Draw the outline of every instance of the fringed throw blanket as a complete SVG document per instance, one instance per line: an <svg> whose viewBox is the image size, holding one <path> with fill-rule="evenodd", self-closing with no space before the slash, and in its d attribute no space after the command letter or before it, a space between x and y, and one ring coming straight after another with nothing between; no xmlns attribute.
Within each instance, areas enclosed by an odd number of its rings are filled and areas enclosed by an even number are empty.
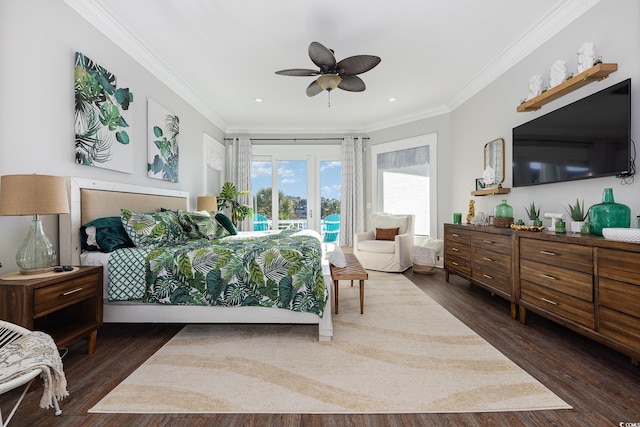
<svg viewBox="0 0 640 427"><path fill-rule="evenodd" d="M35 331L23 336L0 348L0 383L4 383L15 379L36 369L42 369L42 376L44 383L44 391L39 405L45 409L52 406L53 396L59 401L68 395L66 379L61 358L54 341L48 334Z"/></svg>

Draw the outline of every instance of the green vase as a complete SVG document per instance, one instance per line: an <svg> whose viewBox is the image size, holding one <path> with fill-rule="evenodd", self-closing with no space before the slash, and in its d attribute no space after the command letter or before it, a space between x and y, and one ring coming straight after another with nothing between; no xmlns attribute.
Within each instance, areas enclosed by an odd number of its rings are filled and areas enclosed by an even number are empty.
<svg viewBox="0 0 640 427"><path fill-rule="evenodd" d="M591 206L588 211L590 229L592 234L602 236L602 228L630 228L630 208L623 204L615 203L612 188L605 188L604 190L602 203Z"/></svg>
<svg viewBox="0 0 640 427"><path fill-rule="evenodd" d="M506 200L502 200L501 204L495 207L494 212L494 217L499 218L513 218L513 208L509 205L508 205Z"/></svg>

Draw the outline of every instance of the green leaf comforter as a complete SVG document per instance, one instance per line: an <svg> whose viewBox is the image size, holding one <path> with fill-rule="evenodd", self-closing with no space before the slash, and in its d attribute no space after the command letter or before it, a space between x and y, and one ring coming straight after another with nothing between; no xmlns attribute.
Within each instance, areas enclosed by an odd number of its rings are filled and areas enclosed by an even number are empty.
<svg viewBox="0 0 640 427"><path fill-rule="evenodd" d="M136 249L118 250L112 253L109 262L110 280L120 291L108 293L110 300L134 300L151 303L182 305L251 306L275 307L297 311L310 312L322 316L328 296L328 292L323 279L321 262L322 254L320 241L312 235L300 235L291 230L279 233L241 238L227 238L210 241L205 239L193 240L177 245L170 245L154 249ZM136 279L114 281L110 271L118 271L123 275L136 268L126 267L126 259L145 258L145 272L144 289L130 289L123 291L122 284L127 282L135 285Z"/></svg>

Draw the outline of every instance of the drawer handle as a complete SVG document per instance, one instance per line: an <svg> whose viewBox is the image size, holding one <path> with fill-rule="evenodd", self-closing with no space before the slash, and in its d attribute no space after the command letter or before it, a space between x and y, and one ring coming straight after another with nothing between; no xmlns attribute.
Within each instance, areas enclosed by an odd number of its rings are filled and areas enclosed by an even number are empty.
<svg viewBox="0 0 640 427"><path fill-rule="evenodd" d="M485 274L483 274L483 278L484 277L488 279L493 279L493 277L489 275Z"/></svg>
<svg viewBox="0 0 640 427"><path fill-rule="evenodd" d="M61 294L61 296L67 296L81 291L84 289L81 287L79 288L77 288L70 291L64 292L66 293Z"/></svg>
<svg viewBox="0 0 640 427"><path fill-rule="evenodd" d="M451 250L455 252L457 252L460 250L458 248L452 247Z"/></svg>
<svg viewBox="0 0 640 427"><path fill-rule="evenodd" d="M456 266L460 265L456 262L454 261L453 261L451 263Z"/></svg>
<svg viewBox="0 0 640 427"><path fill-rule="evenodd" d="M489 244L493 244L494 242L495 241L487 240L483 240L483 242Z"/></svg>
<svg viewBox="0 0 640 427"><path fill-rule="evenodd" d="M554 256L557 254L549 251L540 251L541 254L546 255Z"/></svg>
<svg viewBox="0 0 640 427"><path fill-rule="evenodd" d="M484 260L492 262L495 260L492 259L487 257L483 257L483 261Z"/></svg>
<svg viewBox="0 0 640 427"><path fill-rule="evenodd" d="M551 280L556 280L556 278L552 276L544 274L540 274L541 277Z"/></svg>
<svg viewBox="0 0 640 427"><path fill-rule="evenodd" d="M553 301L543 297L542 296L541 300L548 303L553 305L557 305L557 303Z"/></svg>
<svg viewBox="0 0 640 427"><path fill-rule="evenodd" d="M454 237L460 237L458 234L454 233L451 235Z"/></svg>

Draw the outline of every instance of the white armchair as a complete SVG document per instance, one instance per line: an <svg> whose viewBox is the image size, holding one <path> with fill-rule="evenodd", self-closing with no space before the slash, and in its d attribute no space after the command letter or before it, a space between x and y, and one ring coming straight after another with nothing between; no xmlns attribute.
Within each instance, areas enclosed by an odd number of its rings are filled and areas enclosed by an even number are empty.
<svg viewBox="0 0 640 427"><path fill-rule="evenodd" d="M414 215L403 215L379 214L372 214L373 230L365 233L356 233L354 237L353 252L365 269L390 272L403 272L412 265L411 254L414 238ZM376 239L376 229L388 230L398 228L398 234L394 236L392 240L380 240L383 233L378 233L378 239Z"/></svg>

